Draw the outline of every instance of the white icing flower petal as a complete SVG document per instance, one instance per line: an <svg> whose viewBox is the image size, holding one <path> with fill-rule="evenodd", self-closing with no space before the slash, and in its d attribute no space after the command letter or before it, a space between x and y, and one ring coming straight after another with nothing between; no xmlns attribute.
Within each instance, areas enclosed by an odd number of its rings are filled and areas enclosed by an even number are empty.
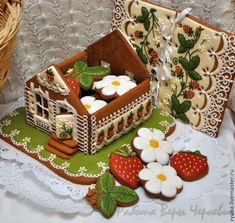
<svg viewBox="0 0 235 223"><path fill-rule="evenodd" d="M155 174L152 170L148 169L142 169L139 173L139 175L138 175L140 179L145 181L155 178Z"/></svg>
<svg viewBox="0 0 235 223"><path fill-rule="evenodd" d="M163 173L167 175L168 176L172 176L177 175L177 173L175 169L173 167L169 166L164 166L163 169Z"/></svg>
<svg viewBox="0 0 235 223"><path fill-rule="evenodd" d="M181 178L177 176L172 176L168 177L167 181L173 185L178 189L181 189L183 186L183 182Z"/></svg>
<svg viewBox="0 0 235 223"><path fill-rule="evenodd" d="M156 160L155 153L153 149L144 149L141 154L141 158L144 162L148 163L150 162L154 162Z"/></svg>
<svg viewBox="0 0 235 223"><path fill-rule="evenodd" d="M117 76L113 75L108 75L104 77L103 80L108 82L108 83L112 82L112 81L117 79Z"/></svg>
<svg viewBox="0 0 235 223"><path fill-rule="evenodd" d="M149 148L148 144L148 140L144 139L146 138L139 137L135 137L133 141L133 144L135 148L139 150L143 150L147 148L148 146Z"/></svg>
<svg viewBox="0 0 235 223"><path fill-rule="evenodd" d="M108 104L104 101L100 100L96 100L92 105L91 107L93 112L92 113L96 112L97 111L107 105Z"/></svg>
<svg viewBox="0 0 235 223"><path fill-rule="evenodd" d="M172 154L173 152L173 148L171 143L166 141L162 141L161 143L160 141L160 146L162 150L166 151L168 154Z"/></svg>
<svg viewBox="0 0 235 223"><path fill-rule="evenodd" d="M137 133L138 135L139 136L144 138L148 140L151 140L153 136L153 134L151 130L147 128L140 128Z"/></svg>
<svg viewBox="0 0 235 223"><path fill-rule="evenodd" d="M166 180L166 181L161 183L161 192L164 196L169 197L173 197L175 196L177 192L176 187Z"/></svg>
<svg viewBox="0 0 235 223"><path fill-rule="evenodd" d="M125 82L130 81L130 77L126 75L121 75L117 77L117 80L121 82Z"/></svg>
<svg viewBox="0 0 235 223"><path fill-rule="evenodd" d="M116 88L112 85L107 85L109 86L104 86L106 87L102 88L102 94L106 96L111 96L115 94L116 92Z"/></svg>
<svg viewBox="0 0 235 223"><path fill-rule="evenodd" d="M90 96L86 96L80 99L83 105L84 104L92 104L96 99L94 97Z"/></svg>
<svg viewBox="0 0 235 223"><path fill-rule="evenodd" d="M136 83L131 81L127 81L127 82L122 83L122 86L127 88L130 89L131 89L137 86L137 84Z"/></svg>
<svg viewBox="0 0 235 223"><path fill-rule="evenodd" d="M154 172L156 176L161 173L163 168L161 164L154 162L147 164L147 168L153 171L154 171Z"/></svg>
<svg viewBox="0 0 235 223"><path fill-rule="evenodd" d="M165 134L161 131L157 129L153 129L152 134L153 132L153 138L158 140L161 141L165 139Z"/></svg>
<svg viewBox="0 0 235 223"><path fill-rule="evenodd" d="M94 83L96 89L100 89L108 85L110 83L108 81L102 80Z"/></svg>
<svg viewBox="0 0 235 223"><path fill-rule="evenodd" d="M120 96L124 94L130 90L130 89L122 85L121 85L117 87L116 90L117 94Z"/></svg>
<svg viewBox="0 0 235 223"><path fill-rule="evenodd" d="M169 154L162 150L158 149L156 149L155 152L155 154L157 162L163 165L166 165L169 161Z"/></svg>
<svg viewBox="0 0 235 223"><path fill-rule="evenodd" d="M154 179L150 180L145 184L145 189L152 194L159 194L161 191L161 183L158 181Z"/></svg>

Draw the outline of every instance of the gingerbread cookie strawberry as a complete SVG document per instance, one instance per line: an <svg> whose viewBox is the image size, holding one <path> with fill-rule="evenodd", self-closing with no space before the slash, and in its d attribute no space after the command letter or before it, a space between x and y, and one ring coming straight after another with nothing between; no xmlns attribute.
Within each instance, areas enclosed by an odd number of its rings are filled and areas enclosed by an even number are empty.
<svg viewBox="0 0 235 223"><path fill-rule="evenodd" d="M157 129L141 128L137 131L137 135L133 140L132 145L134 149L138 154L142 160L146 163L154 162L155 161L163 165L168 164L171 155L173 151L172 146L169 142L165 140L165 134L161 131Z"/></svg>
<svg viewBox="0 0 235 223"><path fill-rule="evenodd" d="M202 155L199 151L192 152L190 151L185 151L183 152L179 152L175 154L172 158L170 162L171 166L175 168L179 176L186 181L194 181L199 179L208 174L209 168L207 160L207 157Z"/></svg>
<svg viewBox="0 0 235 223"><path fill-rule="evenodd" d="M107 218L110 218L115 212L117 206L124 207L128 207L133 205L137 203L139 199L138 195L135 191L128 187L124 186L117 186L116 187L114 178L111 174L107 172L100 177L95 187L96 188L89 189L89 190L85 198L93 208L99 209L102 214Z"/></svg>
<svg viewBox="0 0 235 223"><path fill-rule="evenodd" d="M170 200L174 198L182 189L183 187L183 183L182 179L178 176L176 171L173 167L169 166L162 166L161 164L154 162L147 164L146 168L142 169L139 173L139 179L141 183L146 191L146 192L163 200Z"/></svg>
<svg viewBox="0 0 235 223"><path fill-rule="evenodd" d="M110 170L118 181L122 184L134 189L138 187L139 186L138 173L143 169L143 165L140 159L137 157L135 152L131 150L128 146L124 146L116 152L111 154L110 160L109 162Z"/></svg>

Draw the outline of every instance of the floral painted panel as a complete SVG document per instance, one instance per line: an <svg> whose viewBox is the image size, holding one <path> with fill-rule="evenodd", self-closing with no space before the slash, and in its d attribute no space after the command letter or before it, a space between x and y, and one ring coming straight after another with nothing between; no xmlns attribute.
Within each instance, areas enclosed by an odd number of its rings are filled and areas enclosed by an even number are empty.
<svg viewBox="0 0 235 223"><path fill-rule="evenodd" d="M184 13L154 5L146 2L134 0L121 1L125 11L125 18L120 27L129 40L136 52L152 74L153 78L160 82L160 87L158 93L158 106L166 110L178 119L193 126L197 129L210 135L216 137L222 122L227 101L232 85L234 79L235 69L234 56L235 58L235 37L231 34L220 31L190 16L185 15L189 12Z"/></svg>

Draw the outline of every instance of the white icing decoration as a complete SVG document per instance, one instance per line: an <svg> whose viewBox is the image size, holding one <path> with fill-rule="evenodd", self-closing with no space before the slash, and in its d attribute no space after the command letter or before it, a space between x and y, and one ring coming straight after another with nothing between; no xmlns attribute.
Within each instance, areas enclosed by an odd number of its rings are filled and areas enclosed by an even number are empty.
<svg viewBox="0 0 235 223"><path fill-rule="evenodd" d="M70 91L66 84L63 80L58 72L54 66L52 66L38 74L37 77L38 82L43 86L46 87L51 90L57 93L59 93L65 96L69 94ZM51 69L54 75L53 81L50 81L47 76L46 71Z"/></svg>
<svg viewBox="0 0 235 223"><path fill-rule="evenodd" d="M56 118L56 134L57 138L62 139L69 139L73 138L74 122L74 116L71 114L63 114L61 115L57 115Z"/></svg>
<svg viewBox="0 0 235 223"><path fill-rule="evenodd" d="M84 106L90 114L92 114L99 110L108 104L106 103L108 102L106 102L102 100L98 100L94 97L90 96L86 96L82 98L81 97L81 101Z"/></svg>
<svg viewBox="0 0 235 223"><path fill-rule="evenodd" d="M181 178L177 176L177 174L174 168L169 166L163 166L158 163L154 162L153 163L149 163L146 168L145 168L139 172L139 176L140 180L145 181L146 181L144 186L147 191L152 194L161 194L166 197L173 197L177 194L177 190L181 190L183 186L183 182Z"/></svg>
<svg viewBox="0 0 235 223"><path fill-rule="evenodd" d="M129 77L125 75L118 76L112 75L110 75L105 77L100 81L94 83L94 88L98 90L101 89L102 89L102 94L105 96L111 96L116 94L119 96L123 95L131 89L137 86L135 82L131 81L130 77Z"/></svg>
<svg viewBox="0 0 235 223"><path fill-rule="evenodd" d="M136 149L141 151L141 158L144 162L148 163L156 161L161 164L164 165L168 163L170 158L169 154L172 154L173 150L171 144L165 140L164 141L165 137L164 133L159 130L155 129L142 128L137 131L137 137L135 137L133 141L133 145Z"/></svg>

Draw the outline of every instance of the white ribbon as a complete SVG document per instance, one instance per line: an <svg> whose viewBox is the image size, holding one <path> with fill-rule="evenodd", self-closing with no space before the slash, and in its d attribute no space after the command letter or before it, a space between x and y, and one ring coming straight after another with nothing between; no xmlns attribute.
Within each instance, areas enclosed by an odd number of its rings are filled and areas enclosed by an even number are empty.
<svg viewBox="0 0 235 223"><path fill-rule="evenodd" d="M182 11L183 12L178 13L175 19L170 19L172 26L168 28L165 26L161 24L160 25L161 34L166 42L165 45L160 44L160 53L159 57L161 61L161 67L157 67L153 69L157 72L157 77L158 81L165 81L171 79L171 75L170 68L172 53L173 52L172 47L172 38L174 34L175 26L176 28L177 23L181 22L185 17L191 10L191 8L187 8Z"/></svg>

